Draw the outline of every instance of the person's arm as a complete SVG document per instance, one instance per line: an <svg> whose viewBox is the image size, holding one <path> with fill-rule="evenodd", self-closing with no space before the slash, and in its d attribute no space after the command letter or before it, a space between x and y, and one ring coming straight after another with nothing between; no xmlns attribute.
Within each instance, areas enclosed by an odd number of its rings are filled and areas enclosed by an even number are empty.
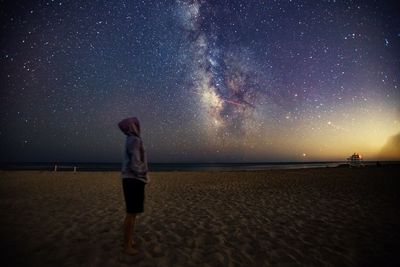
<svg viewBox="0 0 400 267"><path fill-rule="evenodd" d="M129 145L128 147L128 151L131 156L131 169L136 172L142 172L146 171L146 166L144 166L145 164L142 159L141 150L141 141L139 138L135 138Z"/></svg>

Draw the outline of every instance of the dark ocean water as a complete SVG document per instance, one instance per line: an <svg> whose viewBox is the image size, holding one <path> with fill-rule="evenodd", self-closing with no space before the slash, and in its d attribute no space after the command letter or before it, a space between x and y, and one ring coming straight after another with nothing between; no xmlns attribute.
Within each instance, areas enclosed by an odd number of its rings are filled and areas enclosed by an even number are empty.
<svg viewBox="0 0 400 267"><path fill-rule="evenodd" d="M149 163L149 170L153 172L164 171L227 171L250 170L290 169L320 168L333 167L338 167L343 165L347 162L341 161L334 162L281 162L259 163ZM56 164L58 171L73 171L75 166L77 171L119 171L121 168L121 163L70 163L72 162L58 163L43 162L37 163L0 163L0 169L5 170L54 170ZM377 162L364 162L365 165L373 165Z"/></svg>

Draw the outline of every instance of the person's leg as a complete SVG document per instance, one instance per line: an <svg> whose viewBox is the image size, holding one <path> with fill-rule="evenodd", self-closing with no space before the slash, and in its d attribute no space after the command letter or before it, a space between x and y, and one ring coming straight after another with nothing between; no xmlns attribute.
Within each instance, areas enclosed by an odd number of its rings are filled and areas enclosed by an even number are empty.
<svg viewBox="0 0 400 267"><path fill-rule="evenodd" d="M126 253L131 254L137 254L138 252L133 246L133 236L135 224L136 216L136 214L131 213L127 213L125 218L124 225L124 248Z"/></svg>

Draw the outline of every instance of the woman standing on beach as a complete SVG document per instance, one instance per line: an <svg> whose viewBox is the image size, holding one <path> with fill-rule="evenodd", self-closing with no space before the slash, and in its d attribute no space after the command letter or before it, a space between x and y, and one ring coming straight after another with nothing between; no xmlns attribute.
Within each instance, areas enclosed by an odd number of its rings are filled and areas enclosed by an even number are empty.
<svg viewBox="0 0 400 267"><path fill-rule="evenodd" d="M124 252L131 255L139 254L139 252L133 239L134 229L137 214L144 212L144 196L145 186L149 181L147 173L148 171L147 161L143 143L140 136L140 125L139 120L135 117L123 119L118 125L120 129L126 136L126 141L124 153L124 160L122 166L122 172L121 174L123 190L126 207L126 214L124 224Z"/></svg>

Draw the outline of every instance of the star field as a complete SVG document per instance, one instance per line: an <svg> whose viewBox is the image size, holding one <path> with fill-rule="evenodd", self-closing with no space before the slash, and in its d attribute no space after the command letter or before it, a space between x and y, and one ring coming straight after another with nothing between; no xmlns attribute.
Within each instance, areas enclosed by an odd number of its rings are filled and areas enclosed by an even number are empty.
<svg viewBox="0 0 400 267"><path fill-rule="evenodd" d="M115 125L124 117L136 116L141 120L146 147L151 162L212 161L259 161L342 160L354 152L362 153L366 159L398 159L399 151L387 142L397 141L400 130L400 22L395 1L240 1L173 0L163 1L2 1L1 6L1 35L0 52L1 80L0 103L0 123L1 161L120 161L124 137ZM391 153L383 148L391 146Z"/></svg>

